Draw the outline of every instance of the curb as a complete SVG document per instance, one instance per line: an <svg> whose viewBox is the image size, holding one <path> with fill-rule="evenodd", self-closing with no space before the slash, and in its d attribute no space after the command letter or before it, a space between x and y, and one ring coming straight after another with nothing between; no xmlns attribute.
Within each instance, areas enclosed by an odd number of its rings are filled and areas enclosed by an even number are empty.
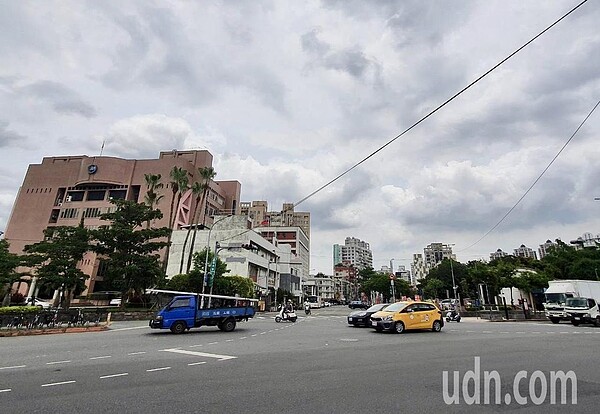
<svg viewBox="0 0 600 414"><path fill-rule="evenodd" d="M11 337L22 336L43 335L54 334L71 333L94 332L99 332L103 331L108 330L108 325L100 325L102 326L79 327L50 328L44 329L34 329L30 330L28 329L6 330L0 331L0 337Z"/></svg>

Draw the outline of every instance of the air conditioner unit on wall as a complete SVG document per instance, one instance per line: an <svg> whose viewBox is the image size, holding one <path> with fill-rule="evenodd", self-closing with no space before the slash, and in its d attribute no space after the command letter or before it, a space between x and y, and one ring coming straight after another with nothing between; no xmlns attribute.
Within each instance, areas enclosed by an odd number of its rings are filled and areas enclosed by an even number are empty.
<svg viewBox="0 0 600 414"><path fill-rule="evenodd" d="M65 200L67 202L71 202L72 200L72 196L68 195Z"/></svg>

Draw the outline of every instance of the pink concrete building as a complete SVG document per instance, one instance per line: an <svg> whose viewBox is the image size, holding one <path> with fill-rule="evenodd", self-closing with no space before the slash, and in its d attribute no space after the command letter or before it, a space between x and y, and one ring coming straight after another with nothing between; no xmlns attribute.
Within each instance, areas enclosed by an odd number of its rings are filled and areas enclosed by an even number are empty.
<svg viewBox="0 0 600 414"><path fill-rule="evenodd" d="M77 226L83 218L85 227L92 228L106 223L98 218L112 207L110 199L124 199L142 202L148 189L144 174L161 174L164 187L154 191L163 196L156 207L163 212L163 218L152 224L157 227L167 227L169 223L172 189L170 185L170 172L173 167L180 167L188 172L190 185L201 180L197 169L212 166L212 155L207 151L173 151L161 152L158 159L135 160L101 156L94 157L84 156L45 157L40 164L30 165L18 194L4 236L10 244L11 252L20 254L25 246L42 240L44 228L55 226ZM211 215L224 214L240 214L239 204L241 185L238 181L212 181L205 205L199 207L206 214L205 223L211 225ZM102 262L89 252L79 266L90 277L87 282L89 293L102 289ZM191 224L194 197L189 189L174 208L176 214L175 229ZM21 286L19 292L27 293L27 286Z"/></svg>

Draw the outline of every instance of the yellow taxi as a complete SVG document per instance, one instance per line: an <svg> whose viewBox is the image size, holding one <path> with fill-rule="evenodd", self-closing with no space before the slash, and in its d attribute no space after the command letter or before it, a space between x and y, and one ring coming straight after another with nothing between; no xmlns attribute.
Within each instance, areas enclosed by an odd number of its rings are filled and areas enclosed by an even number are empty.
<svg viewBox="0 0 600 414"><path fill-rule="evenodd" d="M386 331L392 331L398 333L402 333L406 330L417 329L427 329L436 332L440 332L444 324L442 312L432 303L419 301L412 301L410 302L397 302L387 306L384 310L377 312L371 316L371 325L377 332Z"/></svg>

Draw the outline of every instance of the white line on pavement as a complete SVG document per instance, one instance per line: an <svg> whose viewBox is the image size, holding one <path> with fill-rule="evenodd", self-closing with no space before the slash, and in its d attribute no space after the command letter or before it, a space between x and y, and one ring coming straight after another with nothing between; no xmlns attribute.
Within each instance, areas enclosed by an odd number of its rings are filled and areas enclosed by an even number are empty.
<svg viewBox="0 0 600 414"><path fill-rule="evenodd" d="M53 383L43 384L42 383L41 387L45 387L61 385L69 384L77 382L74 380L70 380L72 381L66 381Z"/></svg>
<svg viewBox="0 0 600 414"><path fill-rule="evenodd" d="M51 365L65 363L69 363L73 361L70 360L63 360L61 361L47 362L46 365Z"/></svg>
<svg viewBox="0 0 600 414"><path fill-rule="evenodd" d="M231 339L229 339L224 342L232 342L235 340Z"/></svg>
<svg viewBox="0 0 600 414"><path fill-rule="evenodd" d="M162 367L160 368L149 369L145 370L148 372L152 372L164 370L168 370L172 368L170 367Z"/></svg>
<svg viewBox="0 0 600 414"><path fill-rule="evenodd" d="M199 344L195 345L191 345L188 347L201 347L204 345L202 344Z"/></svg>
<svg viewBox="0 0 600 414"><path fill-rule="evenodd" d="M88 358L91 360L104 359L113 357L111 356L98 356L96 357L92 357Z"/></svg>
<svg viewBox="0 0 600 414"><path fill-rule="evenodd" d="M129 374L127 373L118 373L120 374L116 374L101 376L98 378L103 379L118 377L125 376L126 376Z"/></svg>
<svg viewBox="0 0 600 414"><path fill-rule="evenodd" d="M212 343L208 343L208 345L214 345L220 343L218 342L210 342Z"/></svg>
<svg viewBox="0 0 600 414"><path fill-rule="evenodd" d="M247 339L247 337L241 337L238 339L242 340Z"/></svg>
<svg viewBox="0 0 600 414"><path fill-rule="evenodd" d="M13 390L11 389L0 389L0 393L6 392L10 392Z"/></svg>
<svg viewBox="0 0 600 414"><path fill-rule="evenodd" d="M200 362L190 363L186 364L189 366L193 366L197 365L206 364L206 362L204 361Z"/></svg>
<svg viewBox="0 0 600 414"><path fill-rule="evenodd" d="M184 350L180 349L164 349L162 350L158 350L162 352L167 352L178 353L188 355L205 357L216 358L220 360L236 359L238 357L225 355L220 355L216 354L200 352Z"/></svg>
<svg viewBox="0 0 600 414"><path fill-rule="evenodd" d="M23 368L27 366L25 365L17 365L19 366L14 366L0 367L0 370L13 369L19 368Z"/></svg>
<svg viewBox="0 0 600 414"><path fill-rule="evenodd" d="M125 328L109 329L108 333L109 332L122 331L138 329L149 328L148 325L142 325L144 326L131 327Z"/></svg>
<svg viewBox="0 0 600 414"><path fill-rule="evenodd" d="M128 353L128 355L137 355L144 354L147 352L143 351L139 351L141 352L136 352Z"/></svg>
<svg viewBox="0 0 600 414"><path fill-rule="evenodd" d="M257 336L257 334L253 334L250 336L255 337Z"/></svg>

